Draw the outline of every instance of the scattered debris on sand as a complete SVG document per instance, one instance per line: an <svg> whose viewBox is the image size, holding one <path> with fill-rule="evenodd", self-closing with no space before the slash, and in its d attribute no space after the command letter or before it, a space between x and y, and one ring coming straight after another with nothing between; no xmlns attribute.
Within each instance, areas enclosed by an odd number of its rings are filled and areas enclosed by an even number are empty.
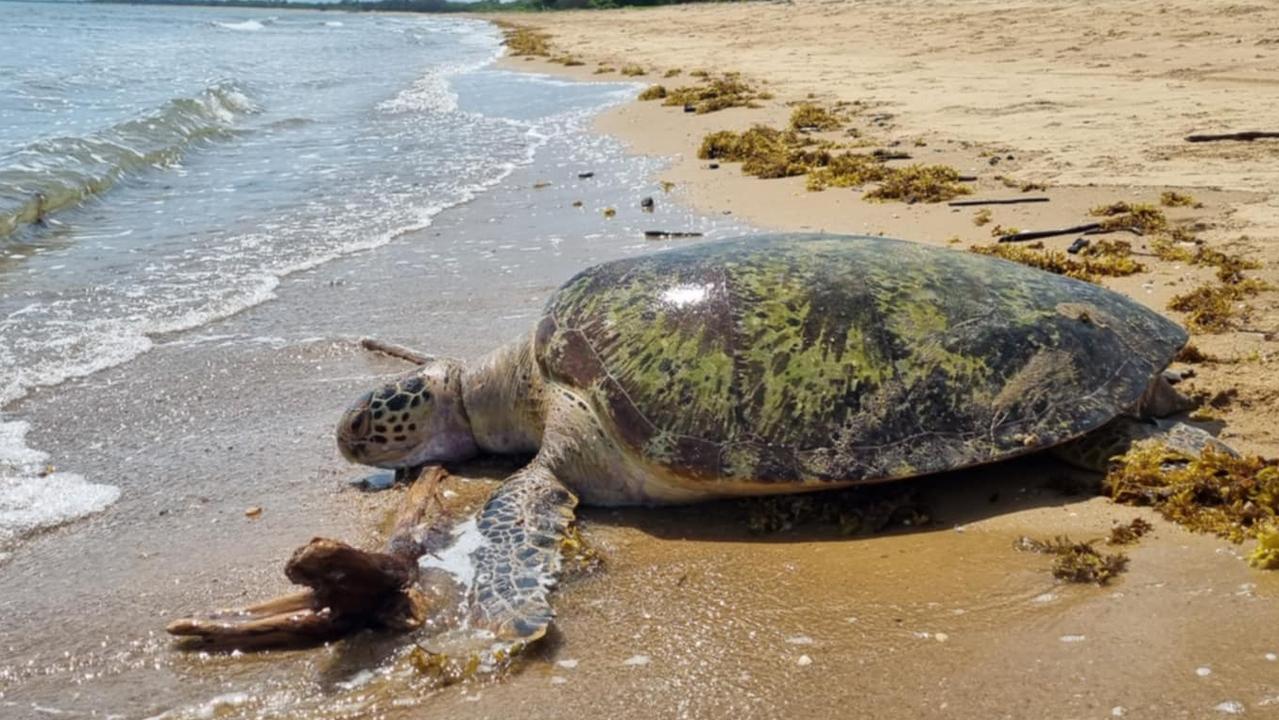
<svg viewBox="0 0 1279 720"><path fill-rule="evenodd" d="M1258 456L1236 456L1209 446L1197 457L1185 456L1160 442L1140 442L1126 454L1115 459L1104 481L1104 489L1116 502L1152 507L1166 518L1196 532L1212 533L1237 543L1271 533L1279 526L1279 460L1265 459Z"/></svg>
<svg viewBox="0 0 1279 720"><path fill-rule="evenodd" d="M1103 587L1127 569L1129 558L1122 553L1102 554L1093 545L1098 541L1076 542L1064 536L1045 541L1023 536L1016 541L1015 546L1017 550L1053 555L1052 574L1060 580L1075 583L1094 583Z"/></svg>

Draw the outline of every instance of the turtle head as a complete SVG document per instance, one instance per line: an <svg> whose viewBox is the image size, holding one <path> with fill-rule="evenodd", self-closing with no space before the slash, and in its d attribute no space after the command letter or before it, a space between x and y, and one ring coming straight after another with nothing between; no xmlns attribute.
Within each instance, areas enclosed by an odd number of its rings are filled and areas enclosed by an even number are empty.
<svg viewBox="0 0 1279 720"><path fill-rule="evenodd" d="M461 387L462 365L454 360L432 358L424 364L385 383L359 397L344 414L337 427L336 435L339 452L349 461L383 468L407 468L426 463L460 461L474 456L478 449L463 407Z"/></svg>

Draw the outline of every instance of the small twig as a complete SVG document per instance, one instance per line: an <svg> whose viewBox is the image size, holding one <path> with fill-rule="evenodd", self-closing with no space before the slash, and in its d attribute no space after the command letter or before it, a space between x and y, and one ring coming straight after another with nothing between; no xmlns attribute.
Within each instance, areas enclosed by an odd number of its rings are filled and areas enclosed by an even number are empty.
<svg viewBox="0 0 1279 720"><path fill-rule="evenodd" d="M359 343L364 349L397 358L418 365L422 365L432 361L433 357L400 345L389 343L372 338L362 338Z"/></svg>
<svg viewBox="0 0 1279 720"><path fill-rule="evenodd" d="M989 205L1008 205L1017 204L1049 202L1051 198L1045 197L1019 197L1021 198L999 199L981 199L954 201L949 202L948 205L954 207Z"/></svg>
<svg viewBox="0 0 1279 720"><path fill-rule="evenodd" d="M1103 227L1100 223L1091 223L1062 229L1024 232L999 237L998 242L1019 242L1079 233L1088 233L1099 230Z"/></svg>
<svg viewBox="0 0 1279 720"><path fill-rule="evenodd" d="M1245 131L1243 132L1217 134L1193 134L1185 137L1185 141L1192 142L1235 141L1250 141L1271 138L1279 139L1279 132L1267 131Z"/></svg>

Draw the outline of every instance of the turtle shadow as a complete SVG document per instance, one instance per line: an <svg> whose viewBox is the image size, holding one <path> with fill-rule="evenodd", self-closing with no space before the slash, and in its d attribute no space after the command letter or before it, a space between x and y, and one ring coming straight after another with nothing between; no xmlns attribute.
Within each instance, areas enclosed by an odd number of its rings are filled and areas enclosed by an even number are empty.
<svg viewBox="0 0 1279 720"><path fill-rule="evenodd" d="M935 532L1036 508L1057 506L1099 495L1102 475L1076 469L1046 454L1036 455L940 474L841 489L755 498L708 501L689 505L628 508L580 507L577 515L589 526L629 527L659 539L716 542L751 542L772 543L850 541L885 535Z"/></svg>

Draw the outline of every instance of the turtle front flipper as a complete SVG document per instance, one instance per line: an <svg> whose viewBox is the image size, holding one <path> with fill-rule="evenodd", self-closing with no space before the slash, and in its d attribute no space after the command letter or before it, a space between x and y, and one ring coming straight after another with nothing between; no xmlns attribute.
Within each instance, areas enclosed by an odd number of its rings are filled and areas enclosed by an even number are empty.
<svg viewBox="0 0 1279 720"><path fill-rule="evenodd" d="M472 555L475 571L475 586L472 590L469 616L472 628L492 632L498 640L528 643L544 635L554 615L548 596L556 584L562 567L561 549L573 519L577 499L552 472L536 463L515 474L492 496L476 518L476 528L483 540Z"/></svg>
<svg viewBox="0 0 1279 720"><path fill-rule="evenodd" d="M214 645L239 648L296 645L328 641L367 625L404 631L420 625L425 614L425 601L412 585L417 576L417 566L413 559L397 555L362 551L335 540L316 538L296 551L286 566L286 574L290 580L309 589L241 609L216 611L174 621L166 629L170 634Z"/></svg>

